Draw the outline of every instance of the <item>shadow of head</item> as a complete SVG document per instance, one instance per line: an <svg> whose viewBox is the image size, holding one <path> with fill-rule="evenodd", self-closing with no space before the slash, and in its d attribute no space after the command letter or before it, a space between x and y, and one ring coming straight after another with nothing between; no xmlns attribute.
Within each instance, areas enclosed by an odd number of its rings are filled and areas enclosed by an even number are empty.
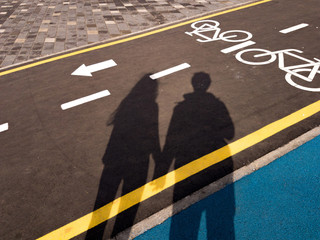
<svg viewBox="0 0 320 240"><path fill-rule="evenodd" d="M211 79L209 74L202 72L198 72L193 75L191 83L194 89L194 92L199 92L199 93L207 91L211 83Z"/></svg>
<svg viewBox="0 0 320 240"><path fill-rule="evenodd" d="M150 73L143 76L132 89L131 91L126 98L132 100L132 99L143 100L147 100L147 99L151 100L155 100L156 96L157 98L158 88L158 84L157 80L154 80L150 78L151 73Z"/></svg>
<svg viewBox="0 0 320 240"><path fill-rule="evenodd" d="M155 101L157 97L158 93L158 81L150 78L150 73L143 76L134 86L128 94L122 101L118 107L113 113L108 121L107 125L111 125L120 120L122 122L125 118L131 119L138 116L142 115L143 111L154 107Z"/></svg>

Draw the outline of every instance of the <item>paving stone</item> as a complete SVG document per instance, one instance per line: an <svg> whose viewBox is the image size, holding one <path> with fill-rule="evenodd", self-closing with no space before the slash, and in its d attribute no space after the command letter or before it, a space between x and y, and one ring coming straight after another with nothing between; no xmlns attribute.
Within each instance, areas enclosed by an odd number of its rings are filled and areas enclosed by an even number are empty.
<svg viewBox="0 0 320 240"><path fill-rule="evenodd" d="M88 44L88 42L85 38L85 40L79 40L77 41L77 45L78 47L83 46Z"/></svg>
<svg viewBox="0 0 320 240"><path fill-rule="evenodd" d="M55 38L45 38L45 43L53 43L57 40Z"/></svg>
<svg viewBox="0 0 320 240"><path fill-rule="evenodd" d="M27 60L28 60L28 56L26 55L20 55L15 59L14 63L16 64L17 63L23 62Z"/></svg>
<svg viewBox="0 0 320 240"><path fill-rule="evenodd" d="M65 48L64 44L65 46L64 42L55 42L53 52L58 53L56 52L61 52L65 50Z"/></svg>
<svg viewBox="0 0 320 240"><path fill-rule="evenodd" d="M17 38L15 41L15 43L24 43L25 41L25 39Z"/></svg>
<svg viewBox="0 0 320 240"><path fill-rule="evenodd" d="M88 43L92 43L100 41L99 40L99 35L97 34L88 34Z"/></svg>
<svg viewBox="0 0 320 240"><path fill-rule="evenodd" d="M120 34L119 30L117 26L117 25L112 24L108 24L107 27L108 30L112 37L113 36L119 36Z"/></svg>
<svg viewBox="0 0 320 240"><path fill-rule="evenodd" d="M77 47L77 43L71 42L66 42L65 45L65 49L71 49Z"/></svg>
<svg viewBox="0 0 320 240"><path fill-rule="evenodd" d="M16 55L8 55L10 54L6 55L6 56L3 61L3 63L7 66L13 64L16 57Z"/></svg>

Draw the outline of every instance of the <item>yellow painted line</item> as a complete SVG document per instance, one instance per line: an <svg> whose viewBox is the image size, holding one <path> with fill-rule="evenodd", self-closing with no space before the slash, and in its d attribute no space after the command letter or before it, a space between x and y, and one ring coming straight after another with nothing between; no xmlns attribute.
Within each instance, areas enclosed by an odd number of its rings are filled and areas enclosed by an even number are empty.
<svg viewBox="0 0 320 240"><path fill-rule="evenodd" d="M134 36L115 41L109 43L103 44L96 46L73 52L66 54L39 61L29 64L1 72L0 71L0 76L3 76L12 73L27 69L47 63L48 63L73 56L92 51L119 44L137 39L148 36L158 33L162 32L182 26L201 20L214 17L217 16L236 11L268 2L273 1L271 0L265 0L261 1L249 4L235 8L216 13L195 19L184 22L152 31Z"/></svg>
<svg viewBox="0 0 320 240"><path fill-rule="evenodd" d="M86 215L40 238L41 240L54 239L69 239L82 233L113 217L131 207L149 198L154 196L164 190L187 178L232 156L250 147L295 124L319 112L320 112L320 101L316 102L262 128L238 140L215 151L191 162L159 178L154 180L135 190L113 201L97 210Z"/></svg>

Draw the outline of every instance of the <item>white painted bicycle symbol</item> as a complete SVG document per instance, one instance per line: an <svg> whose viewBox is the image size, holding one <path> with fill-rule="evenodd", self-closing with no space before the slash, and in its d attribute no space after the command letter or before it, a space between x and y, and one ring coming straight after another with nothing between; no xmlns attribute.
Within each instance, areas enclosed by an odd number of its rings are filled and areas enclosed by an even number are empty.
<svg viewBox="0 0 320 240"><path fill-rule="evenodd" d="M197 39L197 41L202 42L210 42L214 41L221 40L229 42L242 42L248 40L252 38L252 34L250 32L239 30L233 30L227 31L220 33L221 32L221 28L217 27L221 24L219 22L212 20L201 20L191 24L191 28L196 29L191 32L184 32L187 34L191 36L196 35L202 38L203 39ZM213 31L213 36L212 34Z"/></svg>
<svg viewBox="0 0 320 240"><path fill-rule="evenodd" d="M286 72L285 79L290 85L302 90L316 92L320 92L320 87L314 87L315 84L312 84L315 79L320 80L319 73L320 75L320 59L314 58L315 61L302 57L294 53L303 53L302 51L295 49L288 49L276 51L271 51L263 49L253 48L251 49L246 49L239 52L235 55L237 60L245 64L252 65L263 65L272 63L278 58L279 63L278 64L279 69ZM219 28L220 23L218 21L210 20L201 20L191 24L191 26L194 30L190 32L184 32L191 36L195 35L201 38L195 39L199 42L211 42L221 40L228 42L243 42L222 50L220 51L225 54L236 51L257 43L248 40L254 36L249 32L241 30L233 30L221 32L221 28ZM285 66L285 56L289 56L303 62L305 64L291 65ZM310 84L305 84L307 82ZM308 86L301 86L306 85Z"/></svg>
<svg viewBox="0 0 320 240"><path fill-rule="evenodd" d="M307 59L298 55L292 52L300 53L304 53L302 51L295 49L288 49L276 51L273 52L268 50L262 49L254 48L252 49L246 49L241 51L236 54L236 59L241 62L245 64L252 65L262 65L269 64L273 62L278 58L279 63L278 68L288 73L285 76L286 81L291 85L297 88L308 91L316 92L320 92L320 88L315 88L302 86L294 82L291 76L295 76L299 78L308 82L312 82L317 74L320 74L319 68L320 66L320 59L314 58L315 61ZM288 55L292 57L306 62L305 64L293 65L285 66L285 55ZM251 53L257 53L250 57L254 60L246 60ZM269 60L261 60L264 56L269 56ZM307 76L302 74L300 73L307 73Z"/></svg>

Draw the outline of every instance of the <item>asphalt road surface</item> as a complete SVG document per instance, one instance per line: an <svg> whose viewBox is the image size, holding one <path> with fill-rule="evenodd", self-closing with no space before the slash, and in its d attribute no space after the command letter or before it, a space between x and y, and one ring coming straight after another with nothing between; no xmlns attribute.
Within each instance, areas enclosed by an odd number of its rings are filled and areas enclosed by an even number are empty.
<svg viewBox="0 0 320 240"><path fill-rule="evenodd" d="M266 154L320 124L319 104L311 105L319 100L320 92L320 47L319 0L274 0L200 20L192 28L192 22L184 23L145 35L137 35L131 39L120 40L106 46L65 55L57 60L26 65L25 69L16 69L0 73L0 145L0 179L1 203L0 234L4 239L33 239L45 236L49 239L75 237L79 239L101 239L103 234L107 238L114 235L178 200ZM78 76L73 72L83 64L87 66L84 74L93 76ZM202 157L218 149L219 160ZM231 223L234 199L230 199ZM78 219L85 219L82 223L67 224ZM306 109L289 118L284 118L301 109ZM257 132L254 138L250 135L260 129L267 131ZM228 144L237 143L237 150ZM100 213L94 210L106 206ZM158 177L167 175L167 180ZM61 227L60 232L51 233ZM247 49L259 49L254 52Z"/></svg>

